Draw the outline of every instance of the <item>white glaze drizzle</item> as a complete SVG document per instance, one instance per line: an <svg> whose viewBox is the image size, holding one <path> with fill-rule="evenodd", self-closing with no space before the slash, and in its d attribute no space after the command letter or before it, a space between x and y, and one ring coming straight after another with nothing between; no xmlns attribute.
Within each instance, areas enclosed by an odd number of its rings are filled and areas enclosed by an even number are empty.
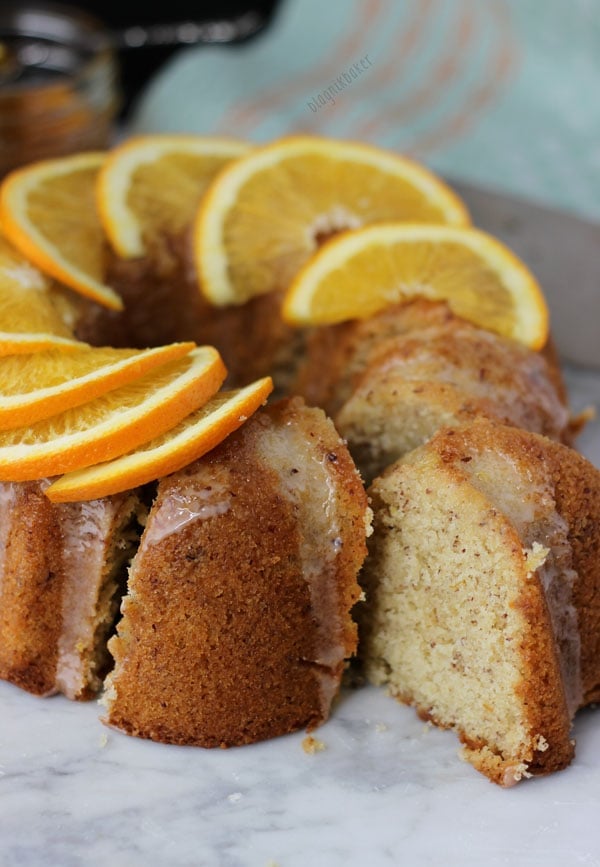
<svg viewBox="0 0 600 867"><path fill-rule="evenodd" d="M205 520L225 514L231 507L231 494L227 486L216 479L209 485L198 486L197 477L192 475L186 478L184 486L179 489L172 490L167 494L151 517L144 533L144 542L148 545L155 545L194 521Z"/></svg>
<svg viewBox="0 0 600 867"><path fill-rule="evenodd" d="M62 534L62 560L63 574L62 597L62 628L58 644L58 656L56 672L56 685L68 698L74 698L83 686L85 665L83 653L92 649L95 626L95 616L99 590L102 582L105 551L105 541L114 513L114 508L107 499L62 505L57 508Z"/></svg>
<svg viewBox="0 0 600 867"><path fill-rule="evenodd" d="M12 513L16 500L16 492L15 483L4 482L0 484L0 601L2 594L2 588L6 562L6 547L11 527Z"/></svg>
<svg viewBox="0 0 600 867"><path fill-rule="evenodd" d="M68 698L76 698L82 689L90 683L97 650L96 631L101 624L107 628L111 625L105 618L112 615L112 594L118 582L118 571L125 566L127 557L131 555L131 539L125 531L132 524L134 517L141 523L142 512L136 495L123 494L91 501L56 505L57 513L62 535L62 630L59 640L56 685Z"/></svg>
<svg viewBox="0 0 600 867"><path fill-rule="evenodd" d="M334 669L344 660L345 648L341 638L342 626L339 615L339 602L337 598L336 559L343 543L341 535L335 482L330 473L329 466L331 459L327 454L318 455L314 445L291 422L282 427L266 427L258 443L261 457L280 478L282 495L295 507L300 529L300 553L303 575L308 585L317 635L315 658L320 686L322 712L326 716L337 688L337 679L327 669Z"/></svg>
<svg viewBox="0 0 600 867"><path fill-rule="evenodd" d="M504 453L473 454L473 461L462 465L474 484L514 525L522 540L525 548L532 552L543 548L548 550L541 564L535 556L531 571L538 575L546 600L557 647L566 701L571 717L575 713L583 697L581 674L581 644L577 612L573 603L573 588L578 576L573 568L568 523L556 511L553 490L549 479L538 480L521 465ZM498 484L499 467L502 474L502 484Z"/></svg>

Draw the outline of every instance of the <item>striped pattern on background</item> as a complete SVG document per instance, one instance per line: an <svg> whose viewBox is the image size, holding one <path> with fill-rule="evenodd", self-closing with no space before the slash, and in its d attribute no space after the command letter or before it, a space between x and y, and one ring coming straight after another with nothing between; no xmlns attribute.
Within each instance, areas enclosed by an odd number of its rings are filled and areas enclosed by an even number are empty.
<svg viewBox="0 0 600 867"><path fill-rule="evenodd" d="M600 219L600 0L405 0L284 0L276 21L265 36L236 49L220 46L185 48L158 74L139 103L132 126L136 132L159 130L230 134L259 141L298 131L365 140L416 156L447 174L528 196ZM367 56L359 75L351 67Z"/></svg>

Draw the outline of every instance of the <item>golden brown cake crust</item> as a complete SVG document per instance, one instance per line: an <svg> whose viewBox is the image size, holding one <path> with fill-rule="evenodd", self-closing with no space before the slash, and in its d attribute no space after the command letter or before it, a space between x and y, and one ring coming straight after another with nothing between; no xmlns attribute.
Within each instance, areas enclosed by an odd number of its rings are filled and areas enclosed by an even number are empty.
<svg viewBox="0 0 600 867"><path fill-rule="evenodd" d="M131 570L129 597L125 600L119 634L109 645L117 663L108 692L108 723L133 734L171 743L224 746L248 743L320 723L329 709L322 692L323 678L338 684L342 668L341 658L355 651L356 633L348 611L359 595L355 577L365 553L365 495L348 453L331 425L319 410L306 410L299 401L285 402L258 414L209 455L179 473L161 481L142 544ZM340 660L332 669L327 663L319 664L319 632L310 587L303 573L301 527L294 503L286 496L281 477L265 460L261 451L264 430L301 423L315 457L328 459L345 524L339 529L340 555L332 580L339 591L332 597L338 610L328 611L329 625L343 645ZM201 517L168 531L175 506L187 516L194 501Z"/></svg>
<svg viewBox="0 0 600 867"><path fill-rule="evenodd" d="M315 329L308 339L305 358L300 368L295 388L309 404L323 407L327 413L333 416L348 397L367 364L371 353L383 340L415 330L437 325L441 326L456 319L445 303L439 303L419 300L412 303L391 306L369 319L355 320L337 325Z"/></svg>
<svg viewBox="0 0 600 867"><path fill-rule="evenodd" d="M389 307L369 319L359 320L314 330L307 343L306 357L300 368L295 388L312 405L322 406L333 418L359 385L367 388L370 366L374 371L386 366L386 359L426 361L426 354L431 349L429 368L435 372L430 376L412 374L411 379L440 381L440 372L449 366L468 371L470 367L484 385L487 381L513 387L526 396L540 420L530 425L532 429L553 436L562 436L566 421L556 423L549 416L544 422L544 411L551 417L557 406L566 406L566 394L556 356L549 350L538 354L515 342L484 331L454 315L445 303L420 299L409 303ZM535 393L539 388L543 392L539 397Z"/></svg>
<svg viewBox="0 0 600 867"><path fill-rule="evenodd" d="M569 541L572 549L574 568L579 577L574 586L573 602L578 613L581 653L582 706L598 701L600 697L600 472L578 453L557 444L545 442L546 451L551 464L558 512L565 518L569 528Z"/></svg>
<svg viewBox="0 0 600 867"><path fill-rule="evenodd" d="M119 258L107 248L106 253L106 281L121 295L125 308L122 312L112 311L84 298L77 302L75 333L78 339L97 345L144 348L184 340L213 345L220 351L228 369L230 386L243 386L265 375L273 375L280 395L288 392L304 347L304 330L291 328L283 320L280 312L283 294L275 292L258 296L239 306L215 308L202 297L192 261L190 231L177 236L164 236L160 245L144 258L129 260Z"/></svg>
<svg viewBox="0 0 600 867"><path fill-rule="evenodd" d="M300 385L312 399L324 401L367 483L405 453L422 444L443 426L462 424L483 416L570 443L574 432L567 405L556 386L553 371L544 357L520 344L477 327L453 315L444 303L418 301L403 306L393 307L364 322L354 322L315 333L310 340L308 356Z"/></svg>
<svg viewBox="0 0 600 867"><path fill-rule="evenodd" d="M43 493L47 482L0 484L0 677L37 695L48 695L59 691L74 699L92 698L99 690L106 660L105 642L116 612L115 600L126 559L130 556L135 534L131 527L139 505L134 492L87 503L52 504Z"/></svg>
<svg viewBox="0 0 600 867"><path fill-rule="evenodd" d="M492 745L463 728L459 720L450 722L437 715L430 707L420 704L410 692L393 693L398 700L415 707L420 717L444 728L454 728L464 746L464 757L478 770L500 786L512 785L526 772L532 774L546 774L566 767L573 757L574 749L570 737L570 719L567 713L557 655L553 644L550 620L539 582L531 582L529 586L524 585L516 604L526 617L527 629L522 631L519 646L521 665L524 675L517 689L523 703L524 720L529 742L519 756L504 755ZM516 534L506 539L506 545L513 545L513 554L518 557L520 542ZM375 535L379 532L376 515L382 512L382 506L377 504L377 495L373 492L376 518ZM461 486L464 482L460 475L450 472L451 484ZM539 742L541 749L535 749L536 735L542 731L546 739ZM546 743L551 743L553 749L545 750ZM368 640L363 647L363 653L368 646Z"/></svg>
<svg viewBox="0 0 600 867"><path fill-rule="evenodd" d="M600 471L584 457L572 449L535 434L490 423L480 420L469 427L441 432L436 440L449 461L462 459L466 448L476 445L478 449L500 450L513 455L514 459L529 464L532 480L547 475L551 480L558 514L565 520L568 530L568 541L572 551L573 568L578 576L573 588L573 602L578 614L578 624L581 642L582 707L598 699L600 692Z"/></svg>
<svg viewBox="0 0 600 867"><path fill-rule="evenodd" d="M38 482L1 485L6 536L4 547L2 577L0 583L0 677L34 694L45 695L55 691L55 674L61 625L61 532L56 512L41 490Z"/></svg>
<svg viewBox="0 0 600 867"><path fill-rule="evenodd" d="M369 363L357 384L364 392L371 377L386 374L402 379L453 385L464 392L466 398L486 401L497 419L560 441L570 441L569 414L563 399L557 391L547 362L542 356L517 343L455 319L443 325L421 330L415 333L382 341L370 355Z"/></svg>

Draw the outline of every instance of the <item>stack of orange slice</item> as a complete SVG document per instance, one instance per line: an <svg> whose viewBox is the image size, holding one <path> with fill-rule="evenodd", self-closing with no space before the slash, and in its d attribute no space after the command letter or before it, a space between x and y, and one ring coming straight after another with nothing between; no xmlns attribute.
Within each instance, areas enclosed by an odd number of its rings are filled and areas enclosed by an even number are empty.
<svg viewBox="0 0 600 867"><path fill-rule="evenodd" d="M46 385L16 393L17 383L10 387L15 359L5 359L5 366L0 369L0 384L4 374L7 409L0 416L4 429L0 434L0 481L27 481L65 473L73 474L50 487L48 496L57 501L88 499L125 490L181 468L207 451L244 422L266 399L273 386L268 377L238 392L226 392L214 398L227 373L219 354L213 347L193 348L193 344L177 344L139 352L87 348L72 356L42 353L32 356L28 370L33 383L38 372ZM74 471L94 467L92 478L78 476ZM77 374L72 383L64 380L66 368ZM13 423L28 420L19 427Z"/></svg>
<svg viewBox="0 0 600 867"><path fill-rule="evenodd" d="M181 358L195 348L192 342L170 345L142 351L125 349L95 348L82 344L69 354L53 348L24 356L7 356L0 359L0 431L32 424L89 401L123 385L130 383L163 364Z"/></svg>
<svg viewBox="0 0 600 867"><path fill-rule="evenodd" d="M325 238L340 231L392 220L407 220L463 226L470 223L466 207L449 187L424 167L401 156L365 145L297 135L252 151L223 170L209 187L200 205L194 228L194 253L201 286L209 300L217 306L242 303L254 296L278 290L285 290L300 268L314 253Z"/></svg>
<svg viewBox="0 0 600 867"><path fill-rule="evenodd" d="M54 502L76 501L95 498L129 489L183 468L212 449L239 427L266 401L273 388L271 377L265 377L241 389L221 392L164 434L116 459L64 475L47 489L46 494Z"/></svg>
<svg viewBox="0 0 600 867"><path fill-rule="evenodd" d="M0 238L0 357L0 480L22 481L70 473L47 490L54 500L74 500L107 495L151 480L168 471L174 471L198 457L242 424L266 399L273 387L269 376L241 390L214 397L227 373L216 349L183 342L146 350L96 349L74 340L63 313L69 306L62 285L104 306L119 310L122 303L114 291L103 282L106 237L123 256L145 255L158 233L179 230L192 219L193 212L207 185L222 166L248 150L248 146L234 140L179 136L155 136L130 142L110 154L84 154L35 164L11 174L0 188L0 216L6 238ZM90 466L95 481L82 483L76 473Z"/></svg>
<svg viewBox="0 0 600 867"><path fill-rule="evenodd" d="M168 362L131 383L110 391L86 403L37 422L0 433L0 480L23 481L37 479L70 471L118 456L166 431L209 399L217 390L224 379L226 371L217 350L202 346L180 359Z"/></svg>

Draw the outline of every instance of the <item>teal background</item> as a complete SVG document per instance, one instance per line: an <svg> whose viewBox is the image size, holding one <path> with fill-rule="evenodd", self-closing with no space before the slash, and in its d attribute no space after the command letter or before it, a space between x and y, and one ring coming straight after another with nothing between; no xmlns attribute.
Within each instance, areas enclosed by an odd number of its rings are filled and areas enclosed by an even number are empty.
<svg viewBox="0 0 600 867"><path fill-rule="evenodd" d="M263 35L243 46L197 46L180 50L147 87L132 117L132 131L185 131L209 134L228 134L261 141L287 133L301 131L365 140L413 155L443 173L518 194L600 220L600 1L592 0L361 0L286 0L270 29ZM372 65L317 112L311 111L308 103L367 54Z"/></svg>

